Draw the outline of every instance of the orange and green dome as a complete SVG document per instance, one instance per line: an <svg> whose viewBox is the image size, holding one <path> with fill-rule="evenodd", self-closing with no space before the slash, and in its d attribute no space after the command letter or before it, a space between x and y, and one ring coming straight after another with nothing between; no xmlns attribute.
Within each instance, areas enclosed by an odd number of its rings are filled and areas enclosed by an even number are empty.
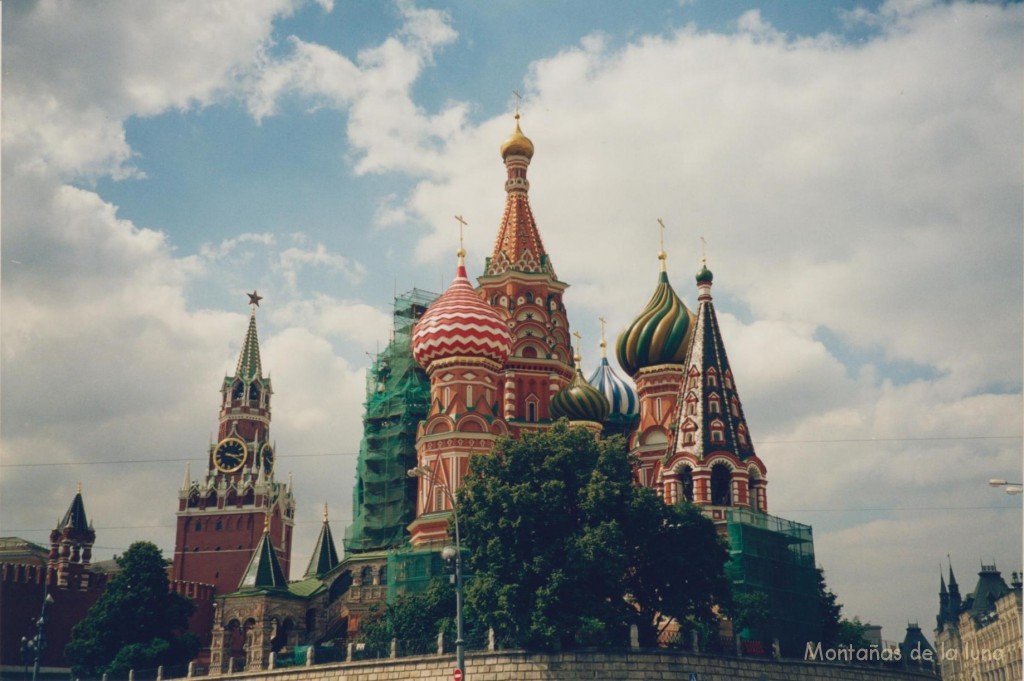
<svg viewBox="0 0 1024 681"><path fill-rule="evenodd" d="M553 418L566 418L572 421L588 421L600 423L606 420L610 410L610 405L606 397L586 381L577 365L576 374L568 386L551 398L551 413Z"/></svg>
<svg viewBox="0 0 1024 681"><path fill-rule="evenodd" d="M660 273L657 287L648 305L623 331L618 338L616 349L617 358L624 371L634 377L641 368L664 364L683 364L694 324L694 315L672 289L665 270Z"/></svg>

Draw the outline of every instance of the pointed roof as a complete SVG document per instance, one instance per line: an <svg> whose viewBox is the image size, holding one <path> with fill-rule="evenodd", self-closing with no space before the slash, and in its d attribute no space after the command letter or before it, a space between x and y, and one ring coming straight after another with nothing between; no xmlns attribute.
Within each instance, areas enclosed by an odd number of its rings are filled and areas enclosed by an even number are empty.
<svg viewBox="0 0 1024 681"><path fill-rule="evenodd" d="M327 507L325 503L324 508L323 524L304 577L306 578L322 576L338 565L339 561L329 524L327 514Z"/></svg>
<svg viewBox="0 0 1024 681"><path fill-rule="evenodd" d="M676 451L691 451L699 457L717 451L728 451L744 461L756 455L723 341L710 291L712 283L711 273L705 266L698 275L699 301L693 335L686 354L684 383L679 402L679 416L675 427L677 435ZM694 432L693 444L685 444L686 431Z"/></svg>
<svg viewBox="0 0 1024 681"><path fill-rule="evenodd" d="M264 532L258 545L239 583L238 591L251 591L287 589L288 583L271 542L269 534L269 527L265 526Z"/></svg>
<svg viewBox="0 0 1024 681"><path fill-rule="evenodd" d="M235 377L246 383L262 378L262 371L258 338L257 333L255 313L258 302L254 301L251 307L251 313L248 327L236 368ZM255 294L250 294L251 301Z"/></svg>
<svg viewBox="0 0 1024 681"><path fill-rule="evenodd" d="M546 274L557 281L557 276L543 245L528 199L529 182L526 177L527 169L533 154L533 143L521 133L519 125L519 114L516 113L516 130L502 147L502 154L507 170L506 190L507 194L505 208L492 255L487 261L483 277L497 276L511 271L530 274Z"/></svg>
<svg viewBox="0 0 1024 681"><path fill-rule="evenodd" d="M978 618L990 611L994 610L996 601L1011 591L994 565L982 565L982 569L978 574L978 583L969 598L971 600L970 611L973 617Z"/></svg>
<svg viewBox="0 0 1024 681"><path fill-rule="evenodd" d="M57 526L57 531L68 529L77 532L85 533L90 531L89 524L84 507L81 491L81 485L77 489L76 494L62 519Z"/></svg>

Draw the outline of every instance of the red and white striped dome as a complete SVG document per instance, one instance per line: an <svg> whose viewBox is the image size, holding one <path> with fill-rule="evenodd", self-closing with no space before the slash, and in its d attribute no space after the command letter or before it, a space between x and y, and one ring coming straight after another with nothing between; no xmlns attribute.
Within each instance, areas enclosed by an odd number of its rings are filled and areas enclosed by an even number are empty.
<svg viewBox="0 0 1024 681"><path fill-rule="evenodd" d="M454 357L481 357L503 364L510 353L513 339L507 324L498 313L481 299L470 283L461 256L456 275L448 289L431 305L415 327L412 338L412 353L417 362L426 369L436 360Z"/></svg>

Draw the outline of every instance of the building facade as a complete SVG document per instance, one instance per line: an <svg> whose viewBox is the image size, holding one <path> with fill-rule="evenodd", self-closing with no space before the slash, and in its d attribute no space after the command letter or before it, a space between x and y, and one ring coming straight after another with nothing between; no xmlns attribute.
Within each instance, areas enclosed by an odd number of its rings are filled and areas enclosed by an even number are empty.
<svg viewBox="0 0 1024 681"><path fill-rule="evenodd" d="M1009 587L994 565L982 565L974 591L962 596L951 565L949 566L949 586L940 574L939 611L936 622L935 639L936 654L944 681L1019 681L1022 677L1022 582L1020 573L1013 573Z"/></svg>

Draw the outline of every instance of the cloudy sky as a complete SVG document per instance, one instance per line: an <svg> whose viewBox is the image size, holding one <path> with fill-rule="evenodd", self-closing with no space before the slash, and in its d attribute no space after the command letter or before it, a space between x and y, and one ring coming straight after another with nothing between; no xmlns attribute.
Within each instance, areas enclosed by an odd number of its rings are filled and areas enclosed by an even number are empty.
<svg viewBox="0 0 1024 681"><path fill-rule="evenodd" d="M704 236L717 308L758 453L768 465L770 511L814 526L818 560L849 615L882 624L885 638L901 638L907 619L933 628L940 565L949 553L966 592L981 561L995 562L1006 574L1021 567L1022 501L985 485L990 477L1022 480L1022 5L901 0L886 2L561 2L202 0L167 3L37 1L3 6L2 445L0 532L43 543L81 481L101 560L146 537L172 550L176 493L187 461L201 471L217 420L220 380L234 365L246 327L248 289L266 296L258 315L264 366L273 376L279 475L293 471L299 512L293 565L305 566L326 499L338 536L348 520L368 356L387 343L392 293L416 287L439 291L453 273L457 212L466 217L470 275L477 276L492 246L505 198L498 145L512 129L513 88L522 92L522 126L538 148L530 171L532 204L558 276L572 285L565 298L572 325L583 333L585 371L598 360L598 315L617 333L645 304L657 280L658 218L665 220L670 279L691 307Z"/></svg>

